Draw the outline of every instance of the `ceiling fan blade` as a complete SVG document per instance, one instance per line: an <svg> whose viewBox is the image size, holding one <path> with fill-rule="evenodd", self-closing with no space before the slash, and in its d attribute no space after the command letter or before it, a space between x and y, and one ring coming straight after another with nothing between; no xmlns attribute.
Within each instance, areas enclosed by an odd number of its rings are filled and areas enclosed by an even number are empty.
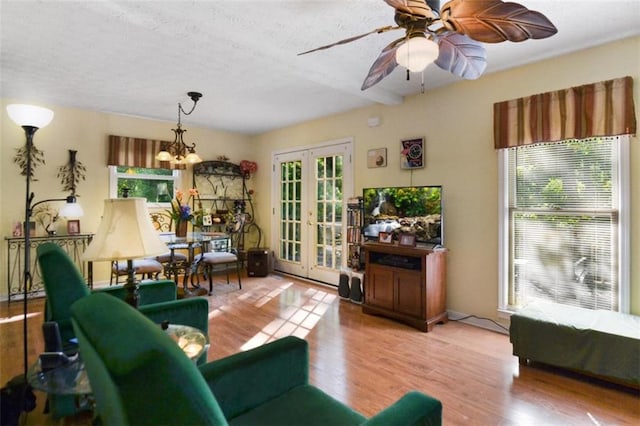
<svg viewBox="0 0 640 426"><path fill-rule="evenodd" d="M483 73L487 65L485 49L482 44L462 34L450 32L443 36L438 38L439 55L434 63L439 67L455 75L465 79L472 80L479 78Z"/></svg>
<svg viewBox="0 0 640 426"><path fill-rule="evenodd" d="M362 85L361 90L365 90L375 85L387 76L396 68L397 64L395 57L396 49L407 39L403 37L392 42L384 48L379 56L370 68L369 72Z"/></svg>
<svg viewBox="0 0 640 426"><path fill-rule="evenodd" d="M413 16L417 18L428 19L437 19L439 12L436 6L435 11L426 4L425 0L383 0L389 5L397 10Z"/></svg>
<svg viewBox="0 0 640 426"><path fill-rule="evenodd" d="M338 45L345 44L349 43L375 33L382 33L387 31L399 29L399 26L387 26L378 28L364 34L352 37L327 45L323 46L307 51L298 54L298 56L303 55L321 50L327 49Z"/></svg>
<svg viewBox="0 0 640 426"><path fill-rule="evenodd" d="M465 34L478 41L489 43L497 43L507 41L518 42L530 39L540 39L549 37L557 33L557 28L540 12L530 10L518 3L504 2L500 0L452 0L445 4L441 11L441 19L444 25L450 30Z"/></svg>

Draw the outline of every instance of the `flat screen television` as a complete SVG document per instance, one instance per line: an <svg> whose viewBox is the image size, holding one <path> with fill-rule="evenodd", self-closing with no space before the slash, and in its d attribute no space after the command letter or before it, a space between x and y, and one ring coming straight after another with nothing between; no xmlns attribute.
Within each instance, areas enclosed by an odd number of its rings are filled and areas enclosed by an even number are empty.
<svg viewBox="0 0 640 426"><path fill-rule="evenodd" d="M442 186L423 186L364 188L363 193L364 216L363 231L366 240L378 240L380 231L391 234L394 240L398 240L398 236L405 233L415 235L417 243L436 245L443 245L442 212Z"/></svg>

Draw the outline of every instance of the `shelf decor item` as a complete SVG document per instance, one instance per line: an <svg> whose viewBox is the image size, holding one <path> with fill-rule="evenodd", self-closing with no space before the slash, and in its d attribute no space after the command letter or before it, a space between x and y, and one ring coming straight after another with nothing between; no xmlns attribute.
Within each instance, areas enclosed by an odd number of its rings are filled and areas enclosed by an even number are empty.
<svg viewBox="0 0 640 426"><path fill-rule="evenodd" d="M404 233L399 235L398 243L400 247L401 246L415 247L416 245L416 237L414 234Z"/></svg>
<svg viewBox="0 0 640 426"><path fill-rule="evenodd" d="M32 213L35 220L47 233L49 236L56 235L55 225L59 218L59 211L48 203L44 203L33 209Z"/></svg>
<svg viewBox="0 0 640 426"><path fill-rule="evenodd" d="M68 220L67 223L67 231L69 235L79 234L80 232L80 221L78 220Z"/></svg>
<svg viewBox="0 0 640 426"><path fill-rule="evenodd" d="M384 232L379 232L378 237L378 242L386 244L392 244L393 242L393 235L392 233Z"/></svg>

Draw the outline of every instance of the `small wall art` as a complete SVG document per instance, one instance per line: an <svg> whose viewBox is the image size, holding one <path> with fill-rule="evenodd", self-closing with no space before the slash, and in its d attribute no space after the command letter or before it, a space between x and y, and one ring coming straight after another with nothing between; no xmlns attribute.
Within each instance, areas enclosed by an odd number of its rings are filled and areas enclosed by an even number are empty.
<svg viewBox="0 0 640 426"><path fill-rule="evenodd" d="M367 167L370 168L387 167L387 148L379 148L377 149L373 149L368 151L367 158Z"/></svg>
<svg viewBox="0 0 640 426"><path fill-rule="evenodd" d="M424 147L424 138L414 138L416 139L401 140L401 169L408 169L423 168L425 164Z"/></svg>

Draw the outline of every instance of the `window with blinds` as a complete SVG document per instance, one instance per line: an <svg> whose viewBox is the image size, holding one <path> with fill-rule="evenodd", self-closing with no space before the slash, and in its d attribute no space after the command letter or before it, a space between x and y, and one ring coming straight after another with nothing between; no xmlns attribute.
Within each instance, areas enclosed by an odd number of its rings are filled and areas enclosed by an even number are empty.
<svg viewBox="0 0 640 426"><path fill-rule="evenodd" d="M168 207L171 200L175 195L175 191L179 188L180 170L174 170L159 168L147 168L123 166L109 166L110 172L110 197L113 198L123 197L123 188L127 188L129 197L141 197L146 199L149 206L154 207Z"/></svg>
<svg viewBox="0 0 640 426"><path fill-rule="evenodd" d="M618 243L619 228L618 213L618 137L607 137L527 146L508 149L507 167L508 211L504 216L508 223L508 306L516 307L536 299L542 299L556 303L594 309L619 310Z"/></svg>

